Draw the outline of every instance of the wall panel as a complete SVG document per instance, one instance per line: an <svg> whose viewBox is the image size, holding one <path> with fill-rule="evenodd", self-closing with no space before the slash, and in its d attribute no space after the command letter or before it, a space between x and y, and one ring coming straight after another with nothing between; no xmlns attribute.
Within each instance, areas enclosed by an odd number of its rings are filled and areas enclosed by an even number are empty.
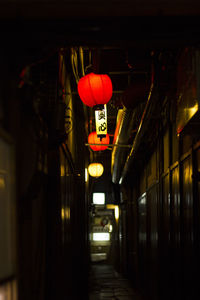
<svg viewBox="0 0 200 300"><path fill-rule="evenodd" d="M182 163L182 203L181 226L181 243L182 263L183 281L182 283L184 287L184 299L191 299L193 291L192 286L193 286L193 282L195 278L193 277L194 267L195 262L194 259L194 208L193 197L192 174L192 156L188 156Z"/></svg>
<svg viewBox="0 0 200 300"><path fill-rule="evenodd" d="M14 194L11 192L14 191L13 182L13 178L14 163L12 149L10 144L1 137L0 138L0 281L14 275L15 271L15 262L14 258L15 254L15 245L14 237L15 220L13 219L14 199Z"/></svg>
<svg viewBox="0 0 200 300"><path fill-rule="evenodd" d="M163 176L162 181L162 186L161 184L162 189L160 195L160 210L159 223L160 227L159 232L159 258L160 262L159 263L160 283L160 295L162 299L166 299L169 297L170 289L169 291L170 281L170 199L170 174L169 172Z"/></svg>
<svg viewBox="0 0 200 300"><path fill-rule="evenodd" d="M158 198L158 187L156 183L152 188L147 191L147 207L148 211L147 218L147 248L148 252L147 253L148 279L147 283L149 292L152 296L154 300L158 298L157 292L158 294L158 262L159 264L158 255L158 202L157 204Z"/></svg>
<svg viewBox="0 0 200 300"><path fill-rule="evenodd" d="M163 138L163 143L164 159L164 163L163 168L164 168L163 170L164 172L167 171L168 167L169 169L169 162L170 164L169 159L169 128L164 135Z"/></svg>
<svg viewBox="0 0 200 300"><path fill-rule="evenodd" d="M171 290L173 291L170 298L175 299L180 295L181 291L181 258L180 254L181 248L181 228L180 215L181 211L180 194L180 184L179 165L178 165L172 169L171 174L172 187L171 200L171 232L170 237L171 235L171 263L172 267L171 272L171 284L172 286Z"/></svg>
<svg viewBox="0 0 200 300"><path fill-rule="evenodd" d="M147 276L147 206L146 201L147 201L146 197L146 193L145 192L138 200L138 244L139 250L138 248L139 258L140 278L140 283L143 288L146 286Z"/></svg>

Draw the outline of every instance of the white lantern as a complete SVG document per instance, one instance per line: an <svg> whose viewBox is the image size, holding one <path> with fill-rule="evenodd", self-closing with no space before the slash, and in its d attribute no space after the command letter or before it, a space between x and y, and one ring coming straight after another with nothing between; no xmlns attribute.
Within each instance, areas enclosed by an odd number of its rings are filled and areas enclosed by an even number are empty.
<svg viewBox="0 0 200 300"><path fill-rule="evenodd" d="M102 164L100 163L91 163L88 167L88 171L90 176L95 177L99 177L103 174L104 168Z"/></svg>

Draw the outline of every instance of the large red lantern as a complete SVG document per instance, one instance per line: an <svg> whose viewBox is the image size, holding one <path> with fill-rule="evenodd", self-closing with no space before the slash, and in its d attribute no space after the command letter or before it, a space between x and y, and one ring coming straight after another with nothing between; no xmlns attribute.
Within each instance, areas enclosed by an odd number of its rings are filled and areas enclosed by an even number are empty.
<svg viewBox="0 0 200 300"><path fill-rule="evenodd" d="M99 144L97 145L90 145L90 148L94 151L101 151L107 149L108 146L103 146L100 144L109 144L110 140L109 136L107 133L105 137L100 137L102 138L97 137L97 133L95 132L93 132L89 134L88 139L88 143L91 144Z"/></svg>
<svg viewBox="0 0 200 300"><path fill-rule="evenodd" d="M81 78L78 83L78 92L81 99L84 104L90 107L107 104L110 99L111 99L112 95L112 84L111 80L108 75L104 74L97 74L91 73Z"/></svg>

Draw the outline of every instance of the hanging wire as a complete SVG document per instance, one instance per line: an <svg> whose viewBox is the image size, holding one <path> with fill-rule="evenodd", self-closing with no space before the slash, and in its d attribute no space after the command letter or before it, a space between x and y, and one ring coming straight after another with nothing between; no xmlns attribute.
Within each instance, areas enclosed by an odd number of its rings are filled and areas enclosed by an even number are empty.
<svg viewBox="0 0 200 300"><path fill-rule="evenodd" d="M79 59L80 57L81 68L82 76L85 76L84 63L84 52L82 47L79 47Z"/></svg>
<svg viewBox="0 0 200 300"><path fill-rule="evenodd" d="M79 79L78 65L78 59L77 52L75 49L74 56L74 64L77 76Z"/></svg>
<svg viewBox="0 0 200 300"><path fill-rule="evenodd" d="M87 73L87 70L92 67L92 54L90 49L89 52L89 62L87 63L89 63L85 68L85 73Z"/></svg>
<svg viewBox="0 0 200 300"><path fill-rule="evenodd" d="M62 84L63 89L65 89L65 82L66 78L64 70L64 55L61 53L60 52L59 59L59 79L61 82L61 86Z"/></svg>
<svg viewBox="0 0 200 300"><path fill-rule="evenodd" d="M67 79L66 72L65 59L63 51L62 51L63 49L62 48L60 53L59 60L59 79L61 86L61 90L59 92L59 96L63 97L62 98L62 99L68 108L69 100L70 102L69 96L67 100L67 95L68 97L70 93L67 93L66 87L66 83Z"/></svg>
<svg viewBox="0 0 200 300"><path fill-rule="evenodd" d="M77 85L79 81L78 66L78 62L77 53L75 49L73 48L71 48L71 62L72 68Z"/></svg>

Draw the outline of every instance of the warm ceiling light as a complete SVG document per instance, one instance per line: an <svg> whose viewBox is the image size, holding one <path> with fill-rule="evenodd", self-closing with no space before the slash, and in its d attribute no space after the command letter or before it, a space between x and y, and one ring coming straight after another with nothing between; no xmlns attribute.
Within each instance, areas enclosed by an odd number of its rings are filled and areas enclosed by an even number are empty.
<svg viewBox="0 0 200 300"><path fill-rule="evenodd" d="M103 174L104 168L102 164L98 163L91 163L88 167L88 171L90 176L95 177L99 177Z"/></svg>
<svg viewBox="0 0 200 300"><path fill-rule="evenodd" d="M112 84L111 80L109 76L105 74L97 74L91 73L85 76L84 76L79 80L78 85L78 92L81 99L84 104L90 107L107 104L110 99L111 99L112 95Z"/></svg>
<svg viewBox="0 0 200 300"><path fill-rule="evenodd" d="M109 136L107 133L106 136L101 138L96 135L98 134L94 131L95 132L91 132L88 137L88 143L91 144L99 144L97 145L89 145L92 150L95 151L101 151L107 149L108 146L103 146L100 144L109 144L110 140Z"/></svg>

